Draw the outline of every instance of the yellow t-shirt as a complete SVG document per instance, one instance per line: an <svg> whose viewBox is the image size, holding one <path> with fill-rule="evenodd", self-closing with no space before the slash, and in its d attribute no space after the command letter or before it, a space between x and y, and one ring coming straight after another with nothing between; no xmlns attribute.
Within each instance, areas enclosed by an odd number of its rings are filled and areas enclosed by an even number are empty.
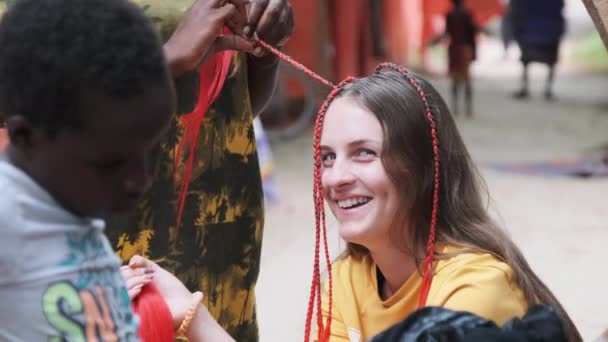
<svg viewBox="0 0 608 342"><path fill-rule="evenodd" d="M376 266L370 256L359 258L348 257L333 264L333 300L331 334L330 342L354 342L365 341L404 319L417 309L422 277L418 272L414 273L392 297L384 301L379 297ZM501 325L515 316L522 317L526 311L528 306L522 291L514 281L511 268L490 254L463 253L447 259L437 260L434 264L434 275L426 306L438 306L460 311L467 311L491 320ZM440 245L435 249L439 253L457 253L463 250L459 247ZM327 318L328 310L327 286L323 292L323 314Z"/></svg>

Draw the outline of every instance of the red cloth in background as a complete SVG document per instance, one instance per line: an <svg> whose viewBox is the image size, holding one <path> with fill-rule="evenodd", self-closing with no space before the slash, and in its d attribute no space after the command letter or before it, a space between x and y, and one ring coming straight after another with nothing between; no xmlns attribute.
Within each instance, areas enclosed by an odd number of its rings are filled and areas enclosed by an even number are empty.
<svg viewBox="0 0 608 342"><path fill-rule="evenodd" d="M423 1L423 26L422 39L423 43L422 48L435 36L441 32L434 32L432 25L433 18L438 16L445 18L446 14L451 10L453 6L451 0L435 0L431 1ZM471 12L474 20L478 25L482 26L488 23L489 20L504 13L505 7L500 0L465 0L465 5Z"/></svg>
<svg viewBox="0 0 608 342"><path fill-rule="evenodd" d="M284 49L287 53L313 70L334 81L339 81L350 75L364 75L370 73L379 62L389 61L404 65L411 65L414 60L418 60L417 52L423 54L430 39L439 34L433 26L435 20L441 22L452 7L452 0L383 0L384 9L383 26L386 51L386 58L379 60L372 55L368 0L291 0L295 17L295 32ZM504 8L501 0L464 0L478 24L483 25L496 16L503 14ZM291 95L298 95L290 90Z"/></svg>

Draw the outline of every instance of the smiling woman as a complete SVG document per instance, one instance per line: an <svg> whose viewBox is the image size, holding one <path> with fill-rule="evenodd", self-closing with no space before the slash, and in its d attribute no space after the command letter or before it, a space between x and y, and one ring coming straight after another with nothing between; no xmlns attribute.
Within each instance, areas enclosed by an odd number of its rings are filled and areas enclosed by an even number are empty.
<svg viewBox="0 0 608 342"><path fill-rule="evenodd" d="M333 103L325 122L325 130L335 132L335 134L324 134L322 141L323 170L322 179L326 198L331 210L339 222L341 236L349 242L382 249L382 241L388 234L392 219L400 209L397 190L383 166L381 157L384 134L380 123L373 114L346 98L340 98Z"/></svg>
<svg viewBox="0 0 608 342"><path fill-rule="evenodd" d="M471 159L445 103L436 90L423 79L395 65L381 65L375 75L344 82L334 90L320 112L316 131L321 133L315 154L319 159L320 184L325 200L337 220L341 237L348 242L347 252L332 266L331 277L324 286L322 313L331 325L331 329L322 326L317 341L365 341L405 318L421 306L436 306L471 312L501 325L514 317L522 317L529 307L537 303L549 304L559 312L570 341L581 341L576 329L558 301L532 270L517 247L499 226L490 219L485 207L483 182Z"/></svg>

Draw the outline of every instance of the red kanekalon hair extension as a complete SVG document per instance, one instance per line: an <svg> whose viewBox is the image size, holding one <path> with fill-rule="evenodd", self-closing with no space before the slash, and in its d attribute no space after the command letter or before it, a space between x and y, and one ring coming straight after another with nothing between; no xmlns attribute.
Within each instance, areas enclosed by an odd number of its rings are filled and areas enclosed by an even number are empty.
<svg viewBox="0 0 608 342"><path fill-rule="evenodd" d="M181 125L184 130L176 151L174 170L174 178L177 183L179 166L185 148L188 147L188 157L184 164L180 188L177 200L177 218L175 236L177 236L180 228L185 202L194 165L194 161L196 153L196 146L198 139L202 122L207 111L219 95L228 75L233 55L233 51L227 50L215 54L204 64L200 67L199 76L199 95L198 100L193 112L186 114L182 117ZM223 32L228 32L226 28Z"/></svg>
<svg viewBox="0 0 608 342"><path fill-rule="evenodd" d="M377 72L386 69L395 70L405 77L418 93L424 105L426 117L429 123L432 141L432 146L434 158L433 193L433 198L429 234L426 249L426 255L423 266L423 281L418 304L419 308L425 307L432 281L432 266L434 254L434 247L437 218L439 207L440 166L439 149L439 140L437 136L437 130L436 123L431 110L425 93L420 84L414 77L410 76L405 68L391 63L383 63L377 67Z"/></svg>
<svg viewBox="0 0 608 342"><path fill-rule="evenodd" d="M153 284L148 284L143 287L141 292L133 301L133 310L140 317L139 336L143 342L173 342L175 338L173 323L173 319L170 310L161 294Z"/></svg>

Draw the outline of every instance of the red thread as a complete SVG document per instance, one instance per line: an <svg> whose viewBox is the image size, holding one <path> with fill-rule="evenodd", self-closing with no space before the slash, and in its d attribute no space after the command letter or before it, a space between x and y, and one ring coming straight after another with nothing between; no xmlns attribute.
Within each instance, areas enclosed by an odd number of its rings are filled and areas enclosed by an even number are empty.
<svg viewBox="0 0 608 342"><path fill-rule="evenodd" d="M296 68L303 71L311 77L330 87L335 87L334 84L314 72L300 63L296 61L288 55L283 53L262 40L254 41L269 51L276 55L281 59L287 62Z"/></svg>

